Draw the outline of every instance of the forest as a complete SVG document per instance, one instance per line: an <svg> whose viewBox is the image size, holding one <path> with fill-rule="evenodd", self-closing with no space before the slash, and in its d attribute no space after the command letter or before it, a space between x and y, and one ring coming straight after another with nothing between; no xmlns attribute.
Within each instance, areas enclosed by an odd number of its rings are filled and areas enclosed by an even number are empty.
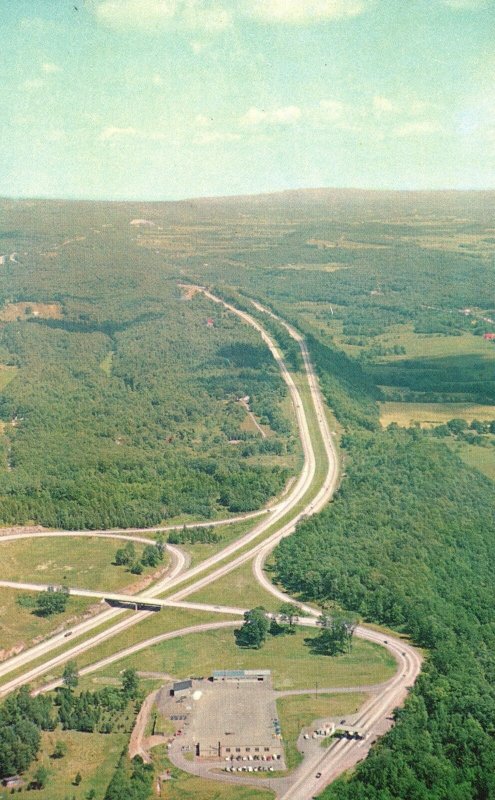
<svg viewBox="0 0 495 800"><path fill-rule="evenodd" d="M344 477L333 502L281 543L274 554L278 581L294 595L402 632L427 651L423 670L395 724L351 775L339 780L323 793L325 800L488 800L495 797L494 483L458 458L448 441L491 435L451 422L434 430L381 428L379 401L491 404L495 401L495 346L482 335L494 331L495 192L395 193L317 190L253 197L157 204L34 204L4 203L3 246L20 252L18 266L7 261L0 276L0 293L4 303L60 303L60 318L23 318L0 322L0 418L5 425L1 442L0 496L3 522L34 520L64 527L144 524L185 513L208 519L220 513L254 508L279 491L288 476L285 459L298 454L284 386L254 333L197 295L187 302L177 283L206 284L252 312L251 297L272 309L304 333L328 405L340 426ZM244 396L270 435L262 441L242 423L246 416L236 399ZM128 788L147 783L141 765L124 766L115 781ZM267 322L294 367L299 363L297 351L275 322ZM147 229L128 231L132 217L149 219Z"/></svg>
<svg viewBox="0 0 495 800"><path fill-rule="evenodd" d="M49 205L39 217L29 212L20 231L18 218L27 213L24 203L9 209L18 224L9 234L11 249L29 248L0 274L0 297L8 308L19 306L19 315L0 321L0 363L14 371L0 393L0 522L21 524L32 522L66 529L145 526L185 514L202 519L257 509L282 490L288 478L287 456L298 449L286 403L286 388L268 351L260 343L257 333L198 294L188 301L159 259L134 243L128 221L104 238L89 227L91 219L65 219L65 225L77 225L81 235L73 236L61 225L51 234ZM237 400L244 396L269 434L266 439L246 426L246 412ZM58 304L59 315L44 317L44 309ZM2 218L8 228L9 208Z"/></svg>

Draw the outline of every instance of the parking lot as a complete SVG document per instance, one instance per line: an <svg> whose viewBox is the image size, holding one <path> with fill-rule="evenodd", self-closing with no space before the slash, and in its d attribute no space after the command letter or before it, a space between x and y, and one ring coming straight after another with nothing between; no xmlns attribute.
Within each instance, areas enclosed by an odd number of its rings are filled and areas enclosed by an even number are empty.
<svg viewBox="0 0 495 800"><path fill-rule="evenodd" d="M178 698L170 696L170 687L165 687L159 694L157 702L162 715L172 721L176 727L176 746L184 753L191 753L196 759L221 762L223 766L234 766L236 770L244 766L249 771L285 769L284 755L274 694L270 680L261 683L237 681L213 682L206 680L194 681L191 692Z"/></svg>

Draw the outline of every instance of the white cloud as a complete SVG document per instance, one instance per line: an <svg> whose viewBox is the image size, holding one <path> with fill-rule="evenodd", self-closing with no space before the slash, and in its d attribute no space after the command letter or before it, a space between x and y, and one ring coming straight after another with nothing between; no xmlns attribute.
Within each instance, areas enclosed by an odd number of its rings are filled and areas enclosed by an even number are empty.
<svg viewBox="0 0 495 800"><path fill-rule="evenodd" d="M103 24L116 28L139 28L152 32L168 28L178 27L205 32L220 32L230 27L235 16L258 20L265 23L306 24L342 19L356 16L365 12L376 0L237 0L233 2L229 0L92 0L97 19ZM198 53L202 48L202 43L192 43L193 49L198 46ZM467 2L470 0L458 0L458 2Z"/></svg>
<svg viewBox="0 0 495 800"><path fill-rule="evenodd" d="M212 4L205 3L204 0L186 0L180 14L180 22L190 29L197 29L202 31L217 32L227 29L232 23L232 13L216 3Z"/></svg>
<svg viewBox="0 0 495 800"><path fill-rule="evenodd" d="M101 132L98 138L102 141L107 141L116 138L123 138L134 137L139 133L136 129L132 127L126 127L106 126Z"/></svg>
<svg viewBox="0 0 495 800"><path fill-rule="evenodd" d="M95 10L97 19L105 25L116 28L139 28L153 32L169 27L180 27L188 29L215 32L223 30L232 23L232 13L223 7L217 0L97 0Z"/></svg>
<svg viewBox="0 0 495 800"><path fill-rule="evenodd" d="M282 124L291 124L298 121L302 115L301 109L297 106L292 105L276 109L271 112L269 119L270 122Z"/></svg>
<svg viewBox="0 0 495 800"><path fill-rule="evenodd" d="M195 120L194 120L197 127L202 128L206 128L210 126L212 122L212 118L200 113L196 115Z"/></svg>
<svg viewBox="0 0 495 800"><path fill-rule="evenodd" d="M47 141L51 143L55 143L61 141L65 139L67 135L65 130L61 129L54 129L47 132L45 137Z"/></svg>
<svg viewBox="0 0 495 800"><path fill-rule="evenodd" d="M475 10L479 8L485 8L487 4L486 0L442 0L444 5L455 10Z"/></svg>
<svg viewBox="0 0 495 800"><path fill-rule="evenodd" d="M44 82L42 78L34 78L32 79L28 79L24 81L21 85L22 90L31 91L40 89L44 86Z"/></svg>
<svg viewBox="0 0 495 800"><path fill-rule="evenodd" d="M242 116L240 121L242 125L254 127L264 124L275 124L287 125L292 124L300 120L302 116L302 111L298 106L290 105L291 106L282 107L268 111L252 107Z"/></svg>
<svg viewBox="0 0 495 800"><path fill-rule="evenodd" d="M394 111L394 105L392 101L386 97L379 95L373 97L372 103L374 111L381 112L390 112Z"/></svg>
<svg viewBox="0 0 495 800"><path fill-rule="evenodd" d="M160 131L146 131L129 126L127 127L107 126L103 128L98 137L99 141L109 141L115 139L119 140L120 139L131 138L150 141L160 141L166 138L164 133Z"/></svg>
<svg viewBox="0 0 495 800"><path fill-rule="evenodd" d="M207 130L201 130L195 135L194 140L195 143L205 145L220 142L231 142L236 141L242 138L240 134L226 132Z"/></svg>
<svg viewBox="0 0 495 800"><path fill-rule="evenodd" d="M344 117L346 108L343 103L337 100L329 100L325 99L320 101L318 108L318 115L319 119L328 122L334 122L341 121Z"/></svg>
<svg viewBox="0 0 495 800"><path fill-rule="evenodd" d="M247 0L246 12L250 16L267 22L297 24L303 24L321 21L339 19L356 16L366 11L370 4L370 0Z"/></svg>
<svg viewBox="0 0 495 800"><path fill-rule="evenodd" d="M58 65L54 63L48 62L46 62L42 64L42 71L46 74L54 74L60 72L61 72L61 67Z"/></svg>
<svg viewBox="0 0 495 800"><path fill-rule="evenodd" d="M251 107L241 118L241 124L251 126L255 126L267 121L268 113L255 107Z"/></svg>
<svg viewBox="0 0 495 800"><path fill-rule="evenodd" d="M438 121L430 120L421 120L419 121L415 121L407 122L401 125L397 126L394 130L395 135L401 137L433 135L444 131L443 127Z"/></svg>
<svg viewBox="0 0 495 800"><path fill-rule="evenodd" d="M190 44L192 50L195 55L200 55L207 47L207 46L204 42L198 41L192 41Z"/></svg>
<svg viewBox="0 0 495 800"><path fill-rule="evenodd" d="M96 16L102 22L113 27L153 27L172 20L176 12L177 5L176 0L102 0L96 4Z"/></svg>

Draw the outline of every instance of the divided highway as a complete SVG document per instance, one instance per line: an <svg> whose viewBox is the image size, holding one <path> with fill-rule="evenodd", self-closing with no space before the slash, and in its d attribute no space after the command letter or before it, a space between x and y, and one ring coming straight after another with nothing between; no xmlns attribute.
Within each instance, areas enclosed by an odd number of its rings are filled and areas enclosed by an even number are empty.
<svg viewBox="0 0 495 800"><path fill-rule="evenodd" d="M304 462L300 475L288 494L250 531L195 567L165 579L158 584L133 597L155 597L181 584L188 583L187 587L168 599L180 600L212 582L251 558L264 543L269 542L274 546L284 536L293 531L298 521L303 517L315 512L312 498L303 506L303 500L312 488L316 467L316 459L305 410L301 396L276 344L254 317L215 296L203 287L196 287L213 302L220 304L256 329L270 350L288 387L298 425L304 457ZM0 666L0 677L48 653L64 644L57 635L7 661ZM121 609L113 609L72 628L74 638L105 622L113 615L124 613ZM335 450L332 448L332 458L328 461L324 487L328 499L333 492L338 478L338 464ZM132 627L153 611L142 611L119 623L118 627L110 627L103 632L106 640L113 635L112 631L119 632L125 627ZM102 634L84 640L85 650L100 643ZM316 380L307 375L312 393L318 391ZM21 683L22 675L14 681L8 682L8 692ZM190 585L190 580L207 571L207 575ZM66 652L66 661L74 657L74 651L69 648ZM38 676L45 673L44 665L39 665L36 669ZM7 685L0 686L0 696L6 693ZM211 572L209 570L229 558L229 560ZM270 535L262 538L272 527L276 530ZM30 670L28 680L33 680L34 670ZM290 513L300 505L302 509L297 513ZM297 341L302 342L300 335L294 331ZM243 551L242 555L232 559L238 551ZM98 596L102 598L107 596L103 590ZM311 366L308 358L306 369ZM252 547L247 547L258 539Z"/></svg>
<svg viewBox="0 0 495 800"><path fill-rule="evenodd" d="M270 315L278 321L299 344L310 394L310 404L307 408L276 344L256 318L216 296L204 287L194 287L214 303L220 304L257 330L272 354L288 387L299 431L304 459L300 475L290 490L272 507L264 510L263 518L247 533L195 567L187 569L184 555L179 549L168 546L173 558L170 572L147 590L136 595L70 588L72 594L135 603L150 601L159 605L236 615L236 620L202 624L166 633L137 643L81 670L81 674L88 674L122 658L165 640L202 631L238 625L245 609L188 602L184 599L252 559L254 575L264 588L283 602L290 598L270 583L262 569L266 558L280 540L293 532L299 520L321 510L334 493L339 478L337 453L327 420L323 400L304 339L295 329L258 303L253 303L258 312ZM414 648L395 637L388 637L360 625L356 630L356 635L387 647L397 661L399 669L393 679L379 687L361 710L356 725L367 735L363 741L338 740L327 748L308 757L292 775L285 778L271 778L271 785L281 800L308 800L338 775L364 757L373 740L390 726L390 715L394 707L401 703L420 671L422 658ZM126 609L113 608L75 625L71 633L74 643L68 646L65 633L58 634L0 665L0 678L41 658L40 662L0 686L0 696L12 691L19 686L35 679L146 618L152 611L137 611L130 616ZM45 532L34 534L16 533L0 537L0 541L39 536L103 536L149 542L142 534L167 529L162 527L129 531L109 531ZM308 422L308 413L317 424L318 450L324 459L324 476L317 479L315 447ZM302 609L306 615L299 623L315 627L317 614L313 608L303 604ZM0 585L35 590L46 588L37 584L0 581ZM92 629L125 614L125 618L86 638ZM246 784L249 779L232 779ZM55 682L47 685L44 690L54 687Z"/></svg>

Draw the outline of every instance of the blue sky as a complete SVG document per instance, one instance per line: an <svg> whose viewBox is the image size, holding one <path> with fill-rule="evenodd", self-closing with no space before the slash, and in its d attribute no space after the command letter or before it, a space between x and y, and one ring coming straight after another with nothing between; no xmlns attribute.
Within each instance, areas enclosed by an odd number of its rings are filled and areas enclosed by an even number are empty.
<svg viewBox="0 0 495 800"><path fill-rule="evenodd" d="M251 193L288 188L324 186L376 188L495 188L495 0L69 0L0 0L3 48L0 57L0 195L116 199L171 199L207 195Z"/></svg>

